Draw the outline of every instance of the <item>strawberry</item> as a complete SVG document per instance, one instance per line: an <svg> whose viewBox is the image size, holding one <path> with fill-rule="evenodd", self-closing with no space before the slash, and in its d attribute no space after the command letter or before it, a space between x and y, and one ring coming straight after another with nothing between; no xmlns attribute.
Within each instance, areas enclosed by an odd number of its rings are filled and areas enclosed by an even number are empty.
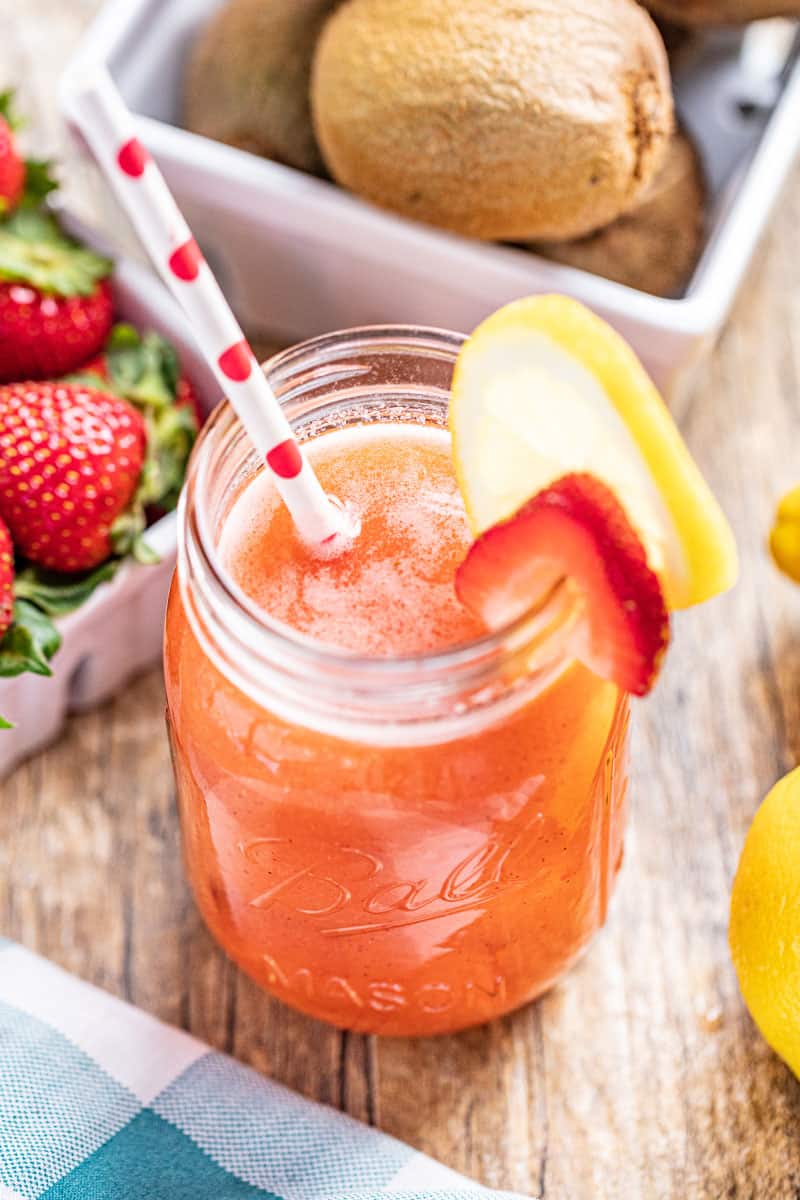
<svg viewBox="0 0 800 1200"><path fill-rule="evenodd" d="M13 96L11 91L5 91L0 94L0 214L7 213L16 208L24 192L26 176L26 166L17 148L14 133L17 124L12 105Z"/></svg>
<svg viewBox="0 0 800 1200"><path fill-rule="evenodd" d="M142 336L130 325L118 324L114 328L101 354L87 363L69 379L111 392L135 405L144 414L148 435L148 456L139 493L140 504L147 507L149 517L154 518L175 507L184 478L189 455L198 430L200 413L198 400L190 381L181 374L179 359L172 345L157 333L149 332Z"/></svg>
<svg viewBox="0 0 800 1200"><path fill-rule="evenodd" d="M76 356L82 358L87 347L104 338L112 320L112 304L109 283L103 279L89 296L58 297L44 294L35 289L19 283L0 283L0 380L5 382L22 378L42 378L51 375L61 375L74 368Z"/></svg>
<svg viewBox="0 0 800 1200"><path fill-rule="evenodd" d="M125 512L136 494L145 459L146 431L143 416L128 402L101 391L74 384L33 382L0 387L0 516L8 526L18 553L35 563L55 571L70 573L90 569L114 553L125 553L134 546L144 522L142 514Z"/></svg>
<svg viewBox="0 0 800 1200"><path fill-rule="evenodd" d="M10 533L4 522L0 519L0 640L11 625L13 617L13 599L14 559L13 546Z"/></svg>
<svg viewBox="0 0 800 1200"><path fill-rule="evenodd" d="M67 238L49 213L23 208L0 225L0 382L58 376L74 370L102 348L114 319L109 278L111 263Z"/></svg>
<svg viewBox="0 0 800 1200"><path fill-rule="evenodd" d="M644 695L653 685L669 640L669 617L659 579L648 564L645 549L612 491L594 475L567 474L529 499L511 518L490 528L478 537L456 572L456 590L461 601L491 628L499 628L523 616L567 577L580 592L581 617L572 636L570 651L594 671L633 694Z"/></svg>

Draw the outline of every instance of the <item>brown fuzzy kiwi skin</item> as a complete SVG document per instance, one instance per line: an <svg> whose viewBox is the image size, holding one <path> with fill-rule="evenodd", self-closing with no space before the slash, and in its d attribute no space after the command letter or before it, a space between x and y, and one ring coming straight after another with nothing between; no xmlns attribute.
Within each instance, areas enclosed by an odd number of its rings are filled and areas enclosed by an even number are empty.
<svg viewBox="0 0 800 1200"><path fill-rule="evenodd" d="M337 0L228 0L198 35L190 51L184 77L184 124L188 130L316 174L324 169L312 127L308 94L311 59L320 29Z"/></svg>
<svg viewBox="0 0 800 1200"><path fill-rule="evenodd" d="M508 240L575 237L605 225L634 205L661 164L673 127L673 107L666 50L652 20L634 0L392 0L346 0L328 20L318 42L312 70L312 112L318 140L330 172L340 184L376 204L406 216L477 238Z"/></svg>
<svg viewBox="0 0 800 1200"><path fill-rule="evenodd" d="M653 14L679 24L701 26L740 24L759 19L779 16L800 17L800 0L641 0Z"/></svg>
<svg viewBox="0 0 800 1200"><path fill-rule="evenodd" d="M635 209L589 237L570 242L544 244L530 247L549 259L589 271L633 288L661 296L673 296L685 285L698 259L704 236L706 187L698 153L687 135L680 131L673 138L664 164Z"/></svg>

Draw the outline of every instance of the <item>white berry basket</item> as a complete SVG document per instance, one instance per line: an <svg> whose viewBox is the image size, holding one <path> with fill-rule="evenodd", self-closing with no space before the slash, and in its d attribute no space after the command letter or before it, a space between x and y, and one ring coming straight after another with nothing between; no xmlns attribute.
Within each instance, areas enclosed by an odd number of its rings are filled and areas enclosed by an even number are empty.
<svg viewBox="0 0 800 1200"><path fill-rule="evenodd" d="M0 679L0 712L15 727L0 731L0 780L22 759L55 737L69 712L88 708L108 698L134 675L158 661L161 653L165 601L176 555L176 514L170 513L149 528L146 539L161 559L156 565L124 564L112 581L99 586L86 603L72 613L55 621L62 635L62 645L52 661L50 678L29 674ZM115 259L113 286L116 319L129 321L141 330L153 329L163 334L177 349L183 366L195 386L203 411L207 414L219 398L219 388L200 355L184 318L162 284L146 268L116 256L111 246L69 215L61 214L68 229L86 243Z"/></svg>
<svg viewBox="0 0 800 1200"><path fill-rule="evenodd" d="M664 300L540 258L524 250L472 242L381 212L331 183L189 133L178 126L183 65L193 36L223 0L110 0L89 31L70 70L78 73L92 62L105 61L131 108L143 117L141 128L244 326L291 341L348 326L377 323L413 323L468 331L493 309L517 297L546 289L570 293L604 315L633 343L661 388L675 397L690 368L718 335L800 141L800 46L792 22L761 22L746 34L729 31L710 35L681 58L674 77L680 116L700 144L711 192L708 234L703 256L683 297ZM65 89L64 114L78 128Z"/></svg>

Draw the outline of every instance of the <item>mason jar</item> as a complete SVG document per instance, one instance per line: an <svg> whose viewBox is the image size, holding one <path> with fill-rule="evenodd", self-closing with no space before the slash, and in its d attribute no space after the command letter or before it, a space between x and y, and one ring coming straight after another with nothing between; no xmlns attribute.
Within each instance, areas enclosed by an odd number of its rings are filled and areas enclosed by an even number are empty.
<svg viewBox="0 0 800 1200"><path fill-rule="evenodd" d="M311 640L257 608L226 570L218 547L231 507L262 468L230 406L223 402L208 423L194 451L179 516L179 558L168 605L165 645L168 714L186 867L200 911L218 944L263 988L297 1009L351 1031L396 1035L441 1034L489 1020L539 996L568 969L604 921L622 854L626 809L629 707L626 695L569 657L542 610L472 642L416 657L365 657ZM281 353L264 367L301 443L348 425L413 423L446 427L450 379L461 336L415 328L371 328L323 336Z"/></svg>

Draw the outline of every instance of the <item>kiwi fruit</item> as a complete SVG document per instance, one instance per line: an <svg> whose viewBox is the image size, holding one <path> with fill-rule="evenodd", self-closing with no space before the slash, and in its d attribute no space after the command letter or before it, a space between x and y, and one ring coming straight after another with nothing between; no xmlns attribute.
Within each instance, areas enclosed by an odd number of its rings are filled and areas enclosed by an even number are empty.
<svg viewBox="0 0 800 1200"><path fill-rule="evenodd" d="M312 114L319 144L331 174L340 184L376 204L409 217L477 238L507 240L574 238L605 225L635 204L661 165L673 127L673 106L666 51L651 17L633 0L345 0L326 21L314 54L311 90Z"/></svg>
<svg viewBox="0 0 800 1200"><path fill-rule="evenodd" d="M324 169L311 124L308 95L311 58L322 23L335 4L335 0L229 0L200 32L191 49L184 78L184 124L192 131L315 174Z"/></svg>
<svg viewBox="0 0 800 1200"><path fill-rule="evenodd" d="M698 259L703 240L706 192L703 170L696 149L686 134L681 132L673 136L665 162L635 208L602 230L582 239L533 246L537 253L565 264L583 269L640 290L663 296L675 295L685 285Z"/></svg>
<svg viewBox="0 0 800 1200"><path fill-rule="evenodd" d="M710 25L739 24L758 19L779 16L800 16L800 0L643 0L647 8L659 16L680 24L691 25Z"/></svg>

